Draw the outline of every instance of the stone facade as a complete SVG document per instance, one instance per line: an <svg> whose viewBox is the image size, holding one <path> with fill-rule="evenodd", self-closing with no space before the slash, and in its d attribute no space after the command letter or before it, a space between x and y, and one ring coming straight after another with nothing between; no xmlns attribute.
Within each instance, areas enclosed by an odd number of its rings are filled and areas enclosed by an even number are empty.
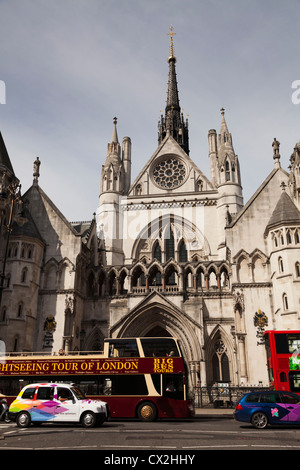
<svg viewBox="0 0 300 470"><path fill-rule="evenodd" d="M268 385L266 362L262 334L265 329L299 329L300 269L300 144L296 145L291 156L289 173L281 168L278 140L273 141L273 164L270 150L270 173L249 201L244 205L239 160L234 150L232 138L222 108L219 134L211 128L208 133L208 156L210 164L210 178L204 175L190 156L188 122L182 116L177 88L174 50L172 40L170 47L167 104L158 126L158 146L133 182L131 178L131 139L126 137L119 143L116 117L100 176L100 195L96 214L92 221L72 223L65 218L39 185L40 160L34 161L33 184L19 200L16 193L8 197L8 188L14 180L16 188L19 181L15 176L2 137L0 143L2 185L1 200L1 258L3 286L1 290L0 339L5 342L7 350L56 352L60 349L93 351L102 349L104 337L174 336L180 339L194 385L209 385L222 381L230 381L232 385ZM7 231L10 211L14 209L11 229ZM21 215L15 211L21 205Z"/></svg>

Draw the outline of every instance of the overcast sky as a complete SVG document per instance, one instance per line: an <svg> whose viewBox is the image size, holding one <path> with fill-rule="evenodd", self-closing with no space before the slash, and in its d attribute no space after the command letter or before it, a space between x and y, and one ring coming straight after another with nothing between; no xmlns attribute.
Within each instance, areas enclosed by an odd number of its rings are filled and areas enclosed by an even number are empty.
<svg viewBox="0 0 300 470"><path fill-rule="evenodd" d="M97 209L101 169L112 133L114 116L118 117L118 134L120 142L125 135L132 139L132 182L157 148L157 125L161 111L165 108L168 75L169 27L173 25L175 33L174 42L180 103L189 119L190 156L209 179L207 132L213 128L219 131L221 120L220 108L224 107L226 120L233 139L234 148L239 157L245 203L274 168L272 145L275 136L280 142L281 164L287 171L294 146L300 139L300 104L292 103L292 83L300 78L300 0L4 0L0 1L0 92L0 128L9 153L16 176L21 180L23 193L32 185L33 163L38 155L41 161L39 184L69 221L90 220ZM5 105L3 95L3 84L5 84Z"/></svg>

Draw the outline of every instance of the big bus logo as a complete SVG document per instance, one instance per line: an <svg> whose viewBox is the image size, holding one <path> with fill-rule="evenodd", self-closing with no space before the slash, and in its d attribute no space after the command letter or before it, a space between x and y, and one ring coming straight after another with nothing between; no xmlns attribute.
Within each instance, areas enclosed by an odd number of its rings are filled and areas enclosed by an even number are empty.
<svg viewBox="0 0 300 470"><path fill-rule="evenodd" d="M173 358L155 358L154 361L154 372L159 373L172 373L174 364L173 363Z"/></svg>

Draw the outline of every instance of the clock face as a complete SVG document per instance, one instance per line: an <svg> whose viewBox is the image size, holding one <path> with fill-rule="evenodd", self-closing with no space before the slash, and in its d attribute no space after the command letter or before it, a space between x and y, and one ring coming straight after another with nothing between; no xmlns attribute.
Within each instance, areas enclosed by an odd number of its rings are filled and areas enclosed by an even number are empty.
<svg viewBox="0 0 300 470"><path fill-rule="evenodd" d="M186 167L180 159L176 157L167 157L156 164L153 170L153 177L155 184L161 188L166 189L174 189L178 187L185 182L186 174Z"/></svg>

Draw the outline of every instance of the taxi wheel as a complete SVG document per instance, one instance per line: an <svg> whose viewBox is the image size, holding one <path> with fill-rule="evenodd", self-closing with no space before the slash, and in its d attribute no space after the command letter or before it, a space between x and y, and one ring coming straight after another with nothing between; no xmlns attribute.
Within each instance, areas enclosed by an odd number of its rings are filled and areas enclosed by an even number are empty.
<svg viewBox="0 0 300 470"><path fill-rule="evenodd" d="M138 418L142 421L146 421L150 422L155 420L157 416L157 410L155 406L155 405L150 402L146 402L141 404L138 408L137 415L138 413Z"/></svg>
<svg viewBox="0 0 300 470"><path fill-rule="evenodd" d="M81 418L81 424L86 428L90 428L95 426L96 422L96 417L94 413L90 411L88 411L84 413Z"/></svg>
<svg viewBox="0 0 300 470"><path fill-rule="evenodd" d="M263 429L267 427L268 423L268 419L265 413L261 412L258 412L254 413L251 419L251 422L254 427L258 429Z"/></svg>
<svg viewBox="0 0 300 470"><path fill-rule="evenodd" d="M26 412L21 412L17 415L16 422L16 423L18 427L23 428L29 427L31 420L30 415Z"/></svg>

